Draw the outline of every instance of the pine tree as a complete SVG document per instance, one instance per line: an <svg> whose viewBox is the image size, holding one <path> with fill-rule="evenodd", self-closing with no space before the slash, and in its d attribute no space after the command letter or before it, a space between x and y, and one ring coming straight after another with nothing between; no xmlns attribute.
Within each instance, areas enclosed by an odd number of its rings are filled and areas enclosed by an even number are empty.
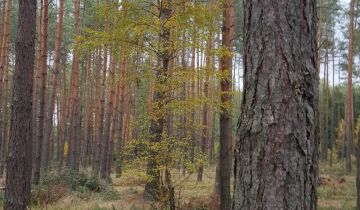
<svg viewBox="0 0 360 210"><path fill-rule="evenodd" d="M32 132L31 122L32 118L32 97L35 51L36 17L36 0L19 0L18 25L17 38L15 50L16 56L15 61L13 101L12 103L10 127L9 156L7 162L7 167L4 210L25 210L30 200L31 182L32 140L31 136Z"/></svg>
<svg viewBox="0 0 360 210"><path fill-rule="evenodd" d="M231 92L232 84L231 80L232 76L232 50L233 46L234 26L234 0L227 0L224 4L223 14L222 43L222 47L226 49L226 53L221 57L220 64L220 68L221 76L220 80L221 90L221 103L222 107L220 115L220 152L219 156L220 184L220 206L221 210L231 209L230 181L231 165L230 157L232 148L231 144L232 140L232 120L231 115L232 99Z"/></svg>
<svg viewBox="0 0 360 210"><path fill-rule="evenodd" d="M318 103L318 73L316 63L316 32L317 28L316 13L316 1L309 1L285 0L262 2L247 0L244 3L245 12L244 35L244 93L238 127L238 140L236 149L234 203L233 210L248 209L317 209L317 197L316 193L318 173L318 124L319 120Z"/></svg>
<svg viewBox="0 0 360 210"><path fill-rule="evenodd" d="M41 36L42 42L41 40L42 46L41 44L42 51L41 58L38 63L41 74L41 85L39 101L40 104L39 111L36 139L34 171L33 184L39 184L40 178L40 172L42 157L43 150L44 134L44 125L46 109L45 108L46 95L47 73L47 63L48 29L48 22L49 4L48 0L43 0L42 5L43 8L42 13Z"/></svg>
<svg viewBox="0 0 360 210"><path fill-rule="evenodd" d="M46 131L45 136L46 145L44 149L44 164L45 170L48 170L50 162L49 161L51 160L49 151L50 149L50 143L51 133L53 132L54 128L54 124L53 120L54 116L55 102L58 90L58 80L60 69L61 55L61 51L62 33L63 27L64 5L64 0L60 0L59 3L59 7L58 22L56 34L55 47L54 69L53 76L53 88L51 94L50 102L48 108L48 114L47 118L48 118Z"/></svg>

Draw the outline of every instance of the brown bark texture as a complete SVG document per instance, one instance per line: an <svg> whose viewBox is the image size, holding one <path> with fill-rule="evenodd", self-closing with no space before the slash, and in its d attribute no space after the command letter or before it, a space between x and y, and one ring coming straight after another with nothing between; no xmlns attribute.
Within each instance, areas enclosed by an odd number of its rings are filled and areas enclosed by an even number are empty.
<svg viewBox="0 0 360 210"><path fill-rule="evenodd" d="M312 0L299 1L295 0L257 1L247 0L243 2L245 9L244 39L245 43L244 66L244 92L238 126L238 140L236 148L234 202L233 210L248 209L317 209L316 203L317 199L316 195L318 171L318 150L319 144L318 133L319 129L318 124L319 115L318 110L318 73L316 68L317 54L316 34L317 28L316 1Z"/></svg>
<svg viewBox="0 0 360 210"><path fill-rule="evenodd" d="M25 210L30 199L31 183L32 139L32 128L31 124L32 118L32 97L35 51L36 17L36 0L19 0L18 27L15 51L16 55L14 77L13 103L11 111L9 151L7 162L7 167L4 210Z"/></svg>

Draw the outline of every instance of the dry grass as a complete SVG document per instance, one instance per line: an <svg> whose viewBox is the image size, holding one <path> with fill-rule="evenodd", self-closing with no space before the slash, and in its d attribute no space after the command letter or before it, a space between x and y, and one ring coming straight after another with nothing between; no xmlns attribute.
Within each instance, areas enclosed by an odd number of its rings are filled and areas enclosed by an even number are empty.
<svg viewBox="0 0 360 210"><path fill-rule="evenodd" d="M145 203L142 198L145 180L140 171L130 169L125 171L122 177L118 178L113 177L113 186L119 193L119 198L115 200L107 200L93 194L87 198L80 198L70 191L59 200L38 206L33 206L32 209L39 210L118 210L146 210L161 209L161 203ZM331 167L325 164L320 164L320 174L318 194L318 205L320 210L350 210L355 209L356 202L356 187L355 172L347 174L343 163L338 163ZM183 176L179 171L172 171L172 178L175 186L177 205L179 210L218 210L218 199L213 195L215 176L215 168L207 168L204 173L203 182L196 182L196 174Z"/></svg>
<svg viewBox="0 0 360 210"><path fill-rule="evenodd" d="M318 205L320 210L351 210L355 209L356 203L356 186L355 169L351 174L347 173L343 162L334 164L331 168L328 164L320 164L320 175L318 193Z"/></svg>
<svg viewBox="0 0 360 210"><path fill-rule="evenodd" d="M162 205L161 203L148 203L143 201L142 197L144 188L145 180L141 172L129 169L130 170L125 171L122 177L118 178L113 177L113 185L119 194L119 199L116 200L106 201L94 195L87 199L81 199L71 192L66 196L55 202L32 207L32 209L39 210L47 209L48 210L147 210L160 209ZM177 205L179 210L199 209L218 210L218 200L213 194L215 175L215 168L209 168L204 171L203 182L196 182L196 174L188 174L184 176L178 171L172 171L172 178L174 183Z"/></svg>

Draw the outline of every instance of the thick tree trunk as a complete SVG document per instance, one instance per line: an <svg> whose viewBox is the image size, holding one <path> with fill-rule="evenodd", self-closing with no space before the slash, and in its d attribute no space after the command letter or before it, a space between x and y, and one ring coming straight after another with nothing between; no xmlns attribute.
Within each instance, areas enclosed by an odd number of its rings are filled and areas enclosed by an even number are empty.
<svg viewBox="0 0 360 210"><path fill-rule="evenodd" d="M232 139L232 99L231 95L232 87L232 54L234 31L234 0L229 0L224 2L223 16L222 39L222 46L229 52L223 55L220 60L220 71L222 75L220 79L221 91L221 103L222 107L220 115L220 152L219 156L220 184L220 210L226 210L231 209L230 180L231 174L231 163L232 145L231 147Z"/></svg>
<svg viewBox="0 0 360 210"><path fill-rule="evenodd" d="M13 103L11 111L10 134L9 148L10 150L7 162L7 168L4 209L7 210L25 210L30 199L31 183L32 139L32 129L31 125L32 117L32 97L35 51L36 19L36 0L19 0L18 26L17 37L15 49L16 56L14 76Z"/></svg>
<svg viewBox="0 0 360 210"><path fill-rule="evenodd" d="M316 1L312 0L298 1L294 0L259 1L245 0L245 33L244 76L245 80L243 101L238 126L238 140L236 150L234 200L233 210L248 209L317 209L316 203L317 199L316 195L318 172L318 121L319 117L318 108L318 73L316 67L316 32L317 28L316 11Z"/></svg>

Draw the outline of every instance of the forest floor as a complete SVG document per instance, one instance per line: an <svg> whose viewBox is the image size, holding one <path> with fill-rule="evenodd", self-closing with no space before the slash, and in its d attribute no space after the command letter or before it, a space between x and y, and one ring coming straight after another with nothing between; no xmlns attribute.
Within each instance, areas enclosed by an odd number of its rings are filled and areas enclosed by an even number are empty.
<svg viewBox="0 0 360 210"><path fill-rule="evenodd" d="M50 193L55 193L62 194L61 198L52 203L44 204L40 206L32 206L32 209L41 210L39 209L54 210L144 210L161 209L161 203L155 204L151 204L143 202L142 197L144 186L144 179L140 178L144 175L134 170L126 170L121 178L113 178L112 186L117 193L116 197L100 196L96 193L84 194L64 189L57 189ZM318 204L320 210L350 210L355 209L356 201L356 188L355 169L352 174L347 174L343 163L337 163L332 166L320 164L320 175L318 193ZM215 172L215 168L207 168L204 173L203 182L196 182L196 174L183 176L179 171L173 171L172 179L174 180L175 193L177 204L179 210L190 210L194 209L201 210L218 210L218 204L217 200L213 193L214 189Z"/></svg>
<svg viewBox="0 0 360 210"><path fill-rule="evenodd" d="M318 205L320 210L351 210L355 209L356 203L356 178L355 159L353 162L353 169L351 174L346 172L345 164L342 162L336 163L331 167L327 164L320 164L320 173L318 193Z"/></svg>

